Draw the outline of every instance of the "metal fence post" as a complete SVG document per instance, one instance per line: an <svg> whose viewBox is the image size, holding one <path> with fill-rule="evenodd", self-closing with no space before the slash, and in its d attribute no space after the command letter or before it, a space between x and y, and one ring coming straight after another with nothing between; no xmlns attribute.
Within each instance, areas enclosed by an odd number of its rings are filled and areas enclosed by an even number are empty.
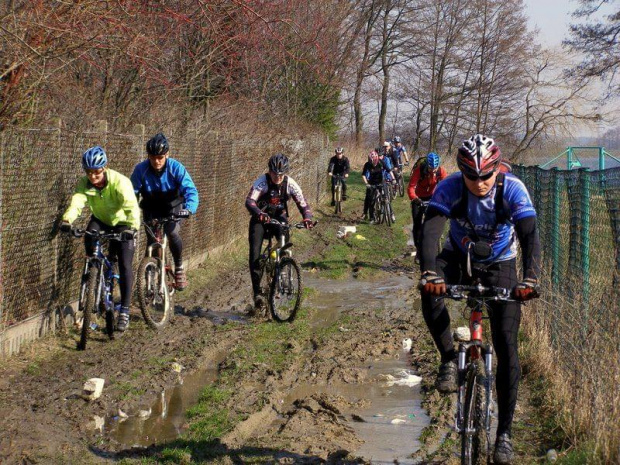
<svg viewBox="0 0 620 465"><path fill-rule="evenodd" d="M553 190L552 199L552 215L551 238L552 264L552 284L554 293L558 291L558 285L560 281L560 210L560 179L557 167L553 167L551 173Z"/></svg>
<svg viewBox="0 0 620 465"><path fill-rule="evenodd" d="M584 321L588 321L589 300L590 292L590 176L588 168L580 169L581 201L581 220L580 237L581 247L580 251L582 279L582 286L583 298L582 302L585 315Z"/></svg>
<svg viewBox="0 0 620 465"><path fill-rule="evenodd" d="M4 321L4 315L3 311L4 307L4 289L3 282L4 259L2 246L3 242L3 233L4 225L2 208L4 204L3 199L3 182L5 170L4 167L4 143L5 131L0 134L0 333L1 335L5 328ZM2 351L2 347L0 344L0 354ZM2 342L2 338L0 336L0 342Z"/></svg>

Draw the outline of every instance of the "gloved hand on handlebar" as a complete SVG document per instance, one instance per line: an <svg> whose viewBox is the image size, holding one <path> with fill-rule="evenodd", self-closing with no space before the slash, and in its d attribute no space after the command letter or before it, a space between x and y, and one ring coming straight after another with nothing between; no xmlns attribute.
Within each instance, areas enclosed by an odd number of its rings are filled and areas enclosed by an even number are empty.
<svg viewBox="0 0 620 465"><path fill-rule="evenodd" d="M527 301L539 297L538 284L536 280L530 278L526 278L516 286L514 288L512 291L512 296L515 300L522 301Z"/></svg>
<svg viewBox="0 0 620 465"><path fill-rule="evenodd" d="M130 229L123 231L120 233L121 239L122 240L126 241L130 241L134 240L137 233L137 231Z"/></svg>
<svg viewBox="0 0 620 465"><path fill-rule="evenodd" d="M66 221L62 221L59 226L59 230L64 233L69 233L71 230L71 225L70 223Z"/></svg>
<svg viewBox="0 0 620 465"><path fill-rule="evenodd" d="M304 219L303 221L305 229L312 229L314 226L314 224L312 220L310 219Z"/></svg>
<svg viewBox="0 0 620 465"><path fill-rule="evenodd" d="M259 222L264 223L268 223L271 219L268 214L267 214L263 212L259 214L258 218Z"/></svg>
<svg viewBox="0 0 620 465"><path fill-rule="evenodd" d="M440 296L446 294L446 287L445 280L440 276L436 273L432 271L426 271L422 273L422 275L418 287L421 290L422 294Z"/></svg>
<svg viewBox="0 0 620 465"><path fill-rule="evenodd" d="M420 205L422 204L422 200L419 197L415 197L417 198L411 200L411 204L414 205Z"/></svg>
<svg viewBox="0 0 620 465"><path fill-rule="evenodd" d="M185 209L180 209L176 214L177 217L180 218L189 218L191 214L191 213L189 210Z"/></svg>

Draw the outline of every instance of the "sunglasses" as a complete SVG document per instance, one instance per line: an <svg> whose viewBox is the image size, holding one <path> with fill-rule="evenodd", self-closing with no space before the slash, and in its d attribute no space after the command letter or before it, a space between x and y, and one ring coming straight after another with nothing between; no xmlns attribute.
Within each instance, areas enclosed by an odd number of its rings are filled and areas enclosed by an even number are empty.
<svg viewBox="0 0 620 465"><path fill-rule="evenodd" d="M474 175L470 173L463 173L465 177L471 181L479 181L477 180L485 181L491 178L495 173L494 171L491 172L484 175Z"/></svg>
<svg viewBox="0 0 620 465"><path fill-rule="evenodd" d="M105 170L104 168L101 168L97 169L86 169L85 171L88 176L97 176L103 173Z"/></svg>

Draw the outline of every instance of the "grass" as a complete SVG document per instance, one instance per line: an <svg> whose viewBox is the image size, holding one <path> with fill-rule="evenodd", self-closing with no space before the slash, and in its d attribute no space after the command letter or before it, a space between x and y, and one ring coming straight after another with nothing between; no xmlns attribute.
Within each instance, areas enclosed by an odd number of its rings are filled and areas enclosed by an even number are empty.
<svg viewBox="0 0 620 465"><path fill-rule="evenodd" d="M342 279L354 273L358 278L371 278L383 268L386 261L401 255L407 246L407 238L402 229L411 223L410 204L408 198L397 197L392 204L397 220L390 228L386 225L373 225L359 219L363 212L363 205L366 188L363 183L359 172L352 172L348 180L347 200L344 204L341 220L336 217L328 206L318 209L327 217L317 227L326 246L318 258L304 264L303 266L317 268L321 277L332 279ZM336 239L338 226L354 223L357 229L356 234L340 240ZM315 240L307 235L297 235L294 240L303 245ZM408 182L407 176L404 182Z"/></svg>

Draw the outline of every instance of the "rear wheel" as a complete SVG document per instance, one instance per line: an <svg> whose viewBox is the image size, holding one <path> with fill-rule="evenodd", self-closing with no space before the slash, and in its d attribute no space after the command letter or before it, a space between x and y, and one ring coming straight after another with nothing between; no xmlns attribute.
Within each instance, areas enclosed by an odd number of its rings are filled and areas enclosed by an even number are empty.
<svg viewBox="0 0 620 465"><path fill-rule="evenodd" d="M380 223L382 220L382 208L381 195L378 190L375 190L374 195L373 193L372 207L373 217L376 223Z"/></svg>
<svg viewBox="0 0 620 465"><path fill-rule="evenodd" d="M342 199L342 185L340 181L336 183L334 195L335 205L335 213L339 215L342 211L341 205Z"/></svg>
<svg viewBox="0 0 620 465"><path fill-rule="evenodd" d="M404 197L404 191L405 193L404 185L404 181L402 173L401 173L398 179L398 193L400 197Z"/></svg>
<svg viewBox="0 0 620 465"><path fill-rule="evenodd" d="M164 282L162 287L162 280L167 280L167 276L162 276L160 263L159 259L152 257L145 257L140 263L137 274L137 288L138 298L142 314L145 321L152 329L159 329L163 327L168 323L171 313L170 296L167 282Z"/></svg>
<svg viewBox="0 0 620 465"><path fill-rule="evenodd" d="M389 198L385 198L384 201L385 221L388 226L391 226L392 222L392 213L391 204Z"/></svg>
<svg viewBox="0 0 620 465"><path fill-rule="evenodd" d="M272 316L277 322L288 322L293 321L300 306L301 300L302 281L300 269L296 262L292 258L286 257L281 260L278 273L274 277L271 286L269 302Z"/></svg>
<svg viewBox="0 0 620 465"><path fill-rule="evenodd" d="M92 314L97 312L97 292L99 281L99 268L95 263L90 263L88 270L88 276L85 278L82 290L83 294L80 300L83 301L82 309L82 323L80 336L80 340L77 345L78 350L85 350L89 334Z"/></svg>

